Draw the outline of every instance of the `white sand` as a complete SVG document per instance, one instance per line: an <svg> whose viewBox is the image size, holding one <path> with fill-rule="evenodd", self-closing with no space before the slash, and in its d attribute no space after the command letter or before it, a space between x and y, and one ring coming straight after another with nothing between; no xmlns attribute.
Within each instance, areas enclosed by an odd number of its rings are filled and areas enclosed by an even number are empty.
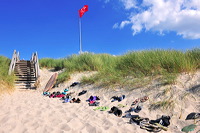
<svg viewBox="0 0 200 133"><path fill-rule="evenodd" d="M200 90L200 72L195 73L193 76L186 74L182 74L179 78L177 84L171 86L171 90L166 95L172 96L173 101L175 101L175 107L173 111L159 110L153 110L151 111L148 109L152 103L169 98L162 95L163 91L168 87L150 86L142 89L138 89L128 92L121 90L111 92L98 90L98 91L90 86L77 86L69 90L77 92L73 96L81 99L81 103L64 103L58 98L51 98L43 96L42 92L51 75L54 73L47 70L41 70L41 87L36 90L17 90L11 94L4 94L0 99L0 133L61 133L65 132L70 133L137 133L149 133L135 124L128 124L129 118L118 117L113 114L108 113L109 110L105 111L93 110L95 107L88 105L87 99L92 95L100 96L100 106L109 106L110 108L119 104L128 105L124 108L121 108L123 113L129 109L132 102L137 98L148 95L150 99L143 103L143 109L138 113L132 113L132 114L150 118L150 119L154 120L163 115L171 115L171 122L168 131L161 131L161 133L180 133L183 127L193 123L193 121L184 121L188 113L195 112L200 112L200 98L188 91L192 86L197 86L191 90L195 91ZM51 91L63 91L68 86L74 82L79 82L82 75L90 75L91 73L86 72L79 74L74 74L69 81L57 88ZM119 96L125 93L126 97L122 102L111 102L110 99L113 96ZM87 93L81 96L77 94L83 90L87 90ZM194 132L195 133L200 130L200 126L198 126ZM182 99L184 93L186 96ZM179 118L181 114L181 118ZM182 109L182 116L181 112Z"/></svg>

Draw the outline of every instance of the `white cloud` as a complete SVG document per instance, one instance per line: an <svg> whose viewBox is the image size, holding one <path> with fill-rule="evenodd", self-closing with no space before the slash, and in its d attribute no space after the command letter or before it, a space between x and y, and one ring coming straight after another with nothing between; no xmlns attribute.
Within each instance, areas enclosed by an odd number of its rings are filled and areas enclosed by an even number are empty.
<svg viewBox="0 0 200 133"><path fill-rule="evenodd" d="M121 28L121 29L125 27L127 25L131 23L128 21L124 21L122 22L121 23L119 27Z"/></svg>
<svg viewBox="0 0 200 133"><path fill-rule="evenodd" d="M119 27L119 25L120 24L116 23L113 25L113 29L115 29Z"/></svg>
<svg viewBox="0 0 200 133"><path fill-rule="evenodd" d="M183 38L192 39L200 39L200 4L199 0L143 0L143 2L138 5L137 4L136 0L118 0L122 2L123 2L124 6L125 9L130 11L130 15L128 19L123 21L119 24L114 25L113 28L122 28L129 24L132 24L131 28L133 31L133 35L135 35L141 32L142 31L156 31L162 34L164 32L173 31L177 33L177 35L181 35ZM136 14L135 10L140 13ZM130 9L135 9L134 11Z"/></svg>
<svg viewBox="0 0 200 133"><path fill-rule="evenodd" d="M127 9L136 8L137 7L136 4L136 0L120 0L123 4L126 10Z"/></svg>

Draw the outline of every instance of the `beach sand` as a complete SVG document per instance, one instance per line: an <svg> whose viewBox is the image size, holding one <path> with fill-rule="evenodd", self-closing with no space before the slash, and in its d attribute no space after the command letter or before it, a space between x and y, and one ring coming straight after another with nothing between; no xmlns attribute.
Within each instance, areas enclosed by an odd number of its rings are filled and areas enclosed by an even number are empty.
<svg viewBox="0 0 200 133"><path fill-rule="evenodd" d="M107 106L110 108L119 104L127 105L126 107L120 108L125 116L125 111L129 109L133 101L138 98L142 97L146 95L149 96L149 100L141 104L143 109L138 113L131 112L134 115L138 115L142 117L146 117L152 120L159 118L163 115L167 115L171 116L170 125L168 131L159 131L162 133L181 133L181 129L185 126L193 124L192 120L185 121L185 119L188 114L192 112L200 112L200 100L199 95L200 91L200 71L192 75L188 74L182 74L180 75L176 84L169 87L161 87L158 85L151 85L143 88L126 91L122 89L109 91L105 89L101 89L93 88L93 86L82 86L78 85L74 87L71 87L69 92L76 92L71 96L81 99L81 103L62 103L63 101L58 98L51 98L42 95L45 85L51 76L55 72L44 69L41 72L41 86L36 90L32 90L16 89L16 91L10 94L5 94L1 96L0 101L1 108L0 109L0 133L77 133L148 133L148 131L141 129L139 125L133 124L129 124L129 118L118 117L113 114L108 113L109 110L103 111L98 110L94 111L95 106L89 106L87 100L91 95L100 97L100 106ZM80 80L83 75L88 76L93 73L88 72L78 73L72 75L70 80L56 88L54 88L49 92L58 91L62 91L74 82L80 82ZM150 107L153 108L156 102L167 99L171 100L174 108L170 110L164 109L155 109L150 110ZM110 99L113 96L120 96L125 94L126 98L120 102L116 101L112 103ZM87 90L87 93L81 96L77 94L83 90ZM195 133L200 132L200 125L193 132Z"/></svg>

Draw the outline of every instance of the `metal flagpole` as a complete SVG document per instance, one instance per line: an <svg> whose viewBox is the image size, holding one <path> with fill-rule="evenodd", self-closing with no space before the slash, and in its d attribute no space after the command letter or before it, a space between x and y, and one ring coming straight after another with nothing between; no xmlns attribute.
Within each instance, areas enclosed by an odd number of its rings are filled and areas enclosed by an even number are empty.
<svg viewBox="0 0 200 133"><path fill-rule="evenodd" d="M79 18L79 25L80 37L80 41L79 39L80 43L80 47L79 54L82 54L82 39L81 26L81 18Z"/></svg>

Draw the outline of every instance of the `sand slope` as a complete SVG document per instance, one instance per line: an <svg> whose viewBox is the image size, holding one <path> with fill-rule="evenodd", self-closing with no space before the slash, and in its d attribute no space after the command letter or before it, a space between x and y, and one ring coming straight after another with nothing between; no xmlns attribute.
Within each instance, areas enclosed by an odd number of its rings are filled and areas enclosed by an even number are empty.
<svg viewBox="0 0 200 133"><path fill-rule="evenodd" d="M200 83L200 72L198 72L194 75L192 77L188 75L181 75L177 84L172 86L171 93L170 91L169 96L173 91L174 95L180 95L190 92L182 99L178 96L174 98L176 102L176 106L173 111L153 110L151 111L148 109L151 104L164 98L161 94L165 88L155 87L149 91L150 87L133 90L128 92L123 90L114 91L110 92L102 90L98 91L91 86L77 86L70 89L70 91L75 91L74 97L82 99L81 103L64 103L58 98L49 98L42 95L44 87L50 77L54 73L45 69L41 71L41 87L36 90L17 90L11 94L6 94L1 97L0 102L1 107L0 110L0 133L44 133L42 132L51 133L64 133L62 132L72 133L145 133L149 132L141 128L135 124L128 124L129 120L128 118L121 118L107 112L110 110L105 111L93 110L96 107L89 106L87 100L92 95L100 96L100 106L118 106L118 104L123 104L128 106L121 108L123 112L129 109L132 102L137 98L148 95L150 99L142 104L143 108L138 114L143 117L147 117L154 120L162 115L169 115L172 117L170 126L169 127L169 131L161 131L161 133L171 132L174 133L179 133L182 127L193 123L193 121L186 121L184 120L188 113L193 112L200 112L200 103L198 95L192 93L199 90L198 88ZM58 88L51 91L63 91L67 87L74 82L79 82L82 75L92 75L88 72L71 75L71 80L62 85ZM122 102L110 102L110 98L113 96L119 96L123 94L127 96ZM87 93L81 96L77 94L83 90L87 90ZM194 132L200 131L200 127L198 126ZM131 114L137 114L136 112ZM181 114L181 118L179 118Z"/></svg>

